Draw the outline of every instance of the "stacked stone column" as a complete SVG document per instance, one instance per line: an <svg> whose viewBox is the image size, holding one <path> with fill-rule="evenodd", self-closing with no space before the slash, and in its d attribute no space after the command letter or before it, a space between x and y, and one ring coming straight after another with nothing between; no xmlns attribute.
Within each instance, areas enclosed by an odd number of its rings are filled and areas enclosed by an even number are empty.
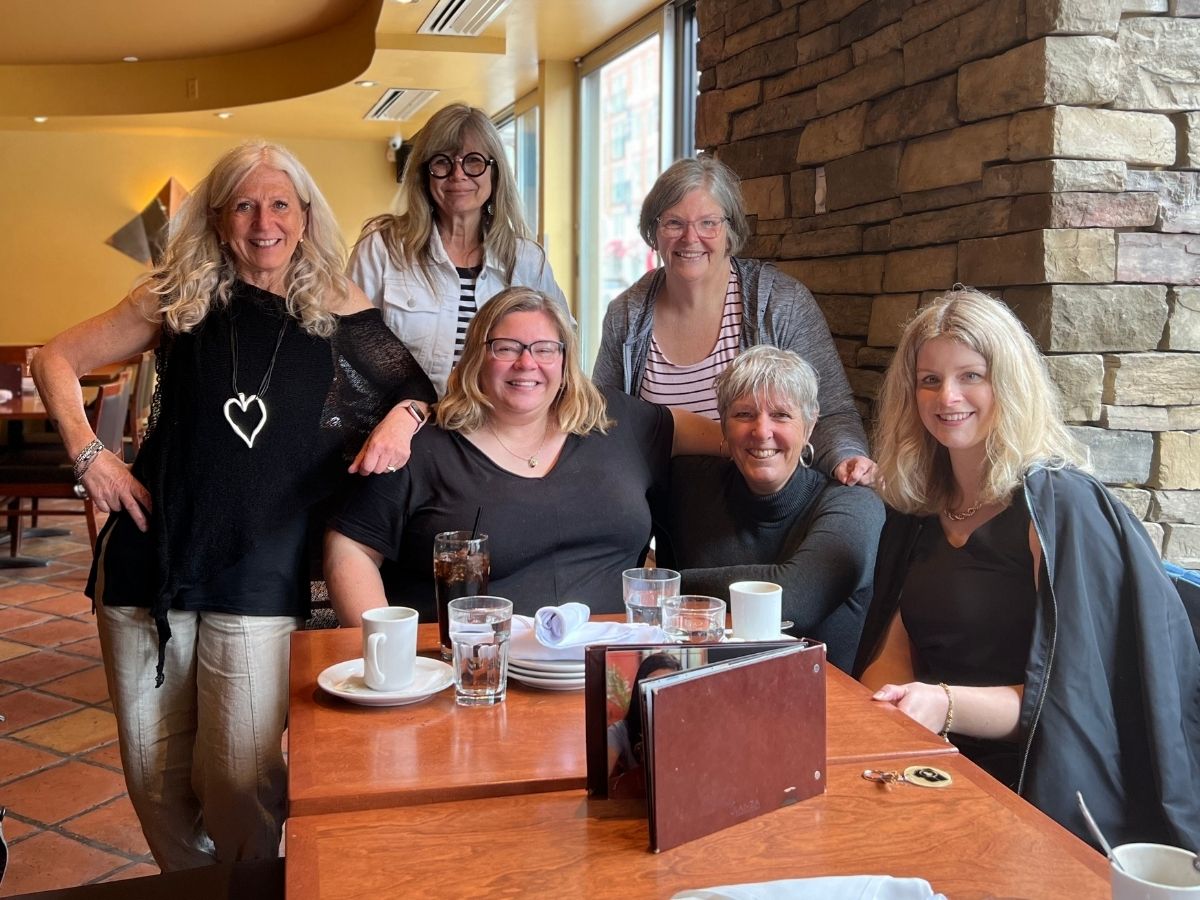
<svg viewBox="0 0 1200 900"><path fill-rule="evenodd" d="M740 173L754 232L746 254L775 260L817 294L862 409L866 414L905 322L922 302L959 282L987 290L1009 302L1038 342L1064 398L1064 415L1091 452L1095 472L1135 510L1169 559L1200 568L1200 0L699 0L701 91L697 113L697 141Z"/></svg>

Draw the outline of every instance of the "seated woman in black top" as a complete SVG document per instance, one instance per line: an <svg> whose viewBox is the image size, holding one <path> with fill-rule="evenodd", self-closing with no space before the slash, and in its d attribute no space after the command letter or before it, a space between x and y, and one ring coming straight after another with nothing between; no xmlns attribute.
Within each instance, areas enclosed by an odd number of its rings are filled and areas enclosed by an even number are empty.
<svg viewBox="0 0 1200 900"><path fill-rule="evenodd" d="M425 619L433 619L432 545L437 532L469 529L482 508L480 530L488 534L491 556L490 593L511 599L516 613L531 614L542 606L580 600L597 612L622 611L621 571L638 565L652 529L648 493L665 484L670 456L676 452L717 453L720 437L716 424L690 413L659 407L613 391L599 392L580 370L578 342L560 303L530 288L508 288L485 305L469 325L461 361L451 373L447 393L437 408L437 427L426 428L413 440L411 460L403 470L361 482L327 535L325 568L334 607L342 624L358 624L362 611L394 602L417 608ZM386 599L378 568L384 556L397 560L401 582Z"/></svg>
<svg viewBox="0 0 1200 900"><path fill-rule="evenodd" d="M825 641L830 661L846 670L853 662L869 597L877 540L884 516L880 499L866 487L844 486L811 468L812 446L808 441L819 416L816 371L796 353L761 344L739 355L714 381L719 415L731 460L694 457L680 458L673 463L667 528L658 537L658 563L681 571L683 592L725 597L731 583L742 580L772 581L783 586L783 618L793 621L795 634Z"/></svg>
<svg viewBox="0 0 1200 900"><path fill-rule="evenodd" d="M904 333L882 388L876 446L882 498L895 509L882 534L873 595L855 669L880 701L893 704L923 725L953 741L1045 812L1086 839L1087 832L1073 795L1081 790L1102 829L1113 842L1156 841L1195 847L1200 841L1200 654L1181 602L1140 522L1097 481L1077 467L1083 455L1055 412L1055 396L1037 348L1007 307L982 293L964 288L942 296L920 311Z"/></svg>

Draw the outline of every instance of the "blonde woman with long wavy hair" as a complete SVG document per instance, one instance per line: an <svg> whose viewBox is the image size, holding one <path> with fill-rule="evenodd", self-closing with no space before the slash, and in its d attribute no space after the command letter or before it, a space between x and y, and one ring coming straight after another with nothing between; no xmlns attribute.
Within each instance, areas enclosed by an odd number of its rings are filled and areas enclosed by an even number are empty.
<svg viewBox="0 0 1200 900"><path fill-rule="evenodd" d="M95 600L98 628L129 794L155 860L164 871L277 854L285 805L286 771L280 748L286 713L289 636L309 613L308 532L366 436L400 396L433 401L432 385L359 290L342 273L341 244L331 211L305 168L283 147L254 141L227 152L196 188L173 225L162 261L117 306L53 338L34 359L34 379L74 464L76 477L100 510L111 514L98 540L86 593ZM125 466L122 447L104 448L90 427L83 406L78 376L154 348L159 376L151 425L132 468Z"/></svg>
<svg viewBox="0 0 1200 900"><path fill-rule="evenodd" d="M580 368L578 343L569 320L555 299L529 288L511 288L496 296L471 322L462 359L437 410L437 424L416 436L409 465L394 474L361 482L327 533L325 569L335 610L343 624L357 624L365 610L392 602L418 609L424 619L434 619L431 556L436 533L470 528L481 510L480 530L490 535L491 561L489 592L512 599L516 612L531 615L540 607L577 599L596 613L622 610L621 572L640 563L651 532L650 494L665 486L672 454L717 454L721 439L718 424L690 413L655 406L616 391L596 389ZM387 596L378 569L384 557L398 562L401 576Z"/></svg>
<svg viewBox="0 0 1200 900"><path fill-rule="evenodd" d="M893 705L959 749L1066 827L1090 839L1073 795L1080 789L1109 839L1196 846L1200 837L1200 652L1181 602L1139 520L1081 465L1084 455L1062 422L1045 365L1031 338L1004 303L967 287L947 293L920 310L905 330L880 392L876 444L880 493L893 510L881 536L874 593L855 668L878 702Z"/></svg>

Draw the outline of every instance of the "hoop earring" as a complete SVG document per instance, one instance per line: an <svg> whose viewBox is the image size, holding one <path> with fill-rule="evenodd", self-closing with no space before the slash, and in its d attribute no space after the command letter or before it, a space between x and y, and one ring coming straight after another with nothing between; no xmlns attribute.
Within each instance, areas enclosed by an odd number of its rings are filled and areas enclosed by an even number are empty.
<svg viewBox="0 0 1200 900"><path fill-rule="evenodd" d="M815 459L815 450L811 442L807 442L802 450L799 459L799 464L806 469L810 468Z"/></svg>

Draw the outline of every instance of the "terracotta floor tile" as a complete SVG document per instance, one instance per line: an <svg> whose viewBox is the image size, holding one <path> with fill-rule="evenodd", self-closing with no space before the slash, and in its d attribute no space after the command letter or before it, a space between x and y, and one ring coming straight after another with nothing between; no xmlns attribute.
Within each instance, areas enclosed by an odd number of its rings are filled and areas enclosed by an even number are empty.
<svg viewBox="0 0 1200 900"><path fill-rule="evenodd" d="M96 634L95 623L87 623L67 618L55 617L47 622L11 631L5 636L11 640L41 647L52 647L75 642Z"/></svg>
<svg viewBox="0 0 1200 900"><path fill-rule="evenodd" d="M128 863L125 859L51 832L46 832L32 836L18 845L11 854L7 876L0 896L11 896L27 892L73 887L95 880Z"/></svg>
<svg viewBox="0 0 1200 900"><path fill-rule="evenodd" d="M81 759L100 765L106 766L117 771L123 771L119 743L115 741L80 756Z"/></svg>
<svg viewBox="0 0 1200 900"><path fill-rule="evenodd" d="M87 585L89 570L81 567L72 572L54 578L48 583L59 587L64 590L77 591L83 591Z"/></svg>
<svg viewBox="0 0 1200 900"><path fill-rule="evenodd" d="M44 612L40 612L28 606L10 606L0 609L0 633L4 633L46 621L52 616Z"/></svg>
<svg viewBox="0 0 1200 900"><path fill-rule="evenodd" d="M92 704L101 703L108 698L108 690L103 666L93 666L93 667L40 685L40 689L49 693Z"/></svg>
<svg viewBox="0 0 1200 900"><path fill-rule="evenodd" d="M140 825L129 798L123 795L104 805L61 824L63 830L105 845L130 856L142 856L148 854L149 850Z"/></svg>
<svg viewBox="0 0 1200 900"><path fill-rule="evenodd" d="M102 656L98 636L93 635L92 637L79 641L68 644L62 645L59 649L64 652L86 656L97 661L101 660ZM91 621L90 625L93 632L95 631L95 624Z"/></svg>
<svg viewBox="0 0 1200 900"><path fill-rule="evenodd" d="M63 575L74 570L74 566L62 564L52 561L49 565L7 570L12 578L21 582L40 582L50 578ZM61 593L65 589L46 584L45 587L53 590L57 593ZM26 553L24 547L22 552Z"/></svg>
<svg viewBox="0 0 1200 900"><path fill-rule="evenodd" d="M4 788L5 802L9 809L27 819L47 824L52 824L80 814L124 794L125 786L123 776L107 769L74 761L69 761L59 766L50 768L9 783Z"/></svg>
<svg viewBox="0 0 1200 900"><path fill-rule="evenodd" d="M80 704L30 689L9 693L0 702L0 711L7 717L7 721L0 723L0 734L9 734L64 714L80 709Z"/></svg>
<svg viewBox="0 0 1200 900"><path fill-rule="evenodd" d="M0 639L0 660L6 660L18 657L34 652L35 648L22 644L11 641Z"/></svg>
<svg viewBox="0 0 1200 900"><path fill-rule="evenodd" d="M29 823L24 822L11 815L7 815L4 821L4 832L10 846L30 835L38 833L44 830L37 826Z"/></svg>
<svg viewBox="0 0 1200 900"><path fill-rule="evenodd" d="M59 555L57 558L60 562L81 566L86 568L90 568L93 558L94 552L90 546L85 545L81 545L70 552Z"/></svg>
<svg viewBox="0 0 1200 900"><path fill-rule="evenodd" d="M0 587L0 604L7 605L19 605L56 596L63 593L62 589L51 585L36 583L14 583Z"/></svg>
<svg viewBox="0 0 1200 900"><path fill-rule="evenodd" d="M21 740L68 754L74 754L109 743L117 738L117 728L114 715L109 711L88 707L65 716L24 729L12 735Z"/></svg>
<svg viewBox="0 0 1200 900"><path fill-rule="evenodd" d="M46 752L38 748L30 747L8 738L0 738L0 784L32 773L62 760L60 756Z"/></svg>
<svg viewBox="0 0 1200 900"><path fill-rule="evenodd" d="M26 654L0 663L0 680L31 686L62 677L84 669L94 668L98 665L93 659L51 650L42 650Z"/></svg>
<svg viewBox="0 0 1200 900"><path fill-rule="evenodd" d="M25 608L40 612L51 613L61 616L75 617L84 614L91 615L92 601L81 592L70 592L48 599L26 604Z"/></svg>
<svg viewBox="0 0 1200 900"><path fill-rule="evenodd" d="M150 863L138 863L132 864L123 869L121 869L102 879L103 882L113 882L148 876L159 875L160 871L156 864Z"/></svg>

